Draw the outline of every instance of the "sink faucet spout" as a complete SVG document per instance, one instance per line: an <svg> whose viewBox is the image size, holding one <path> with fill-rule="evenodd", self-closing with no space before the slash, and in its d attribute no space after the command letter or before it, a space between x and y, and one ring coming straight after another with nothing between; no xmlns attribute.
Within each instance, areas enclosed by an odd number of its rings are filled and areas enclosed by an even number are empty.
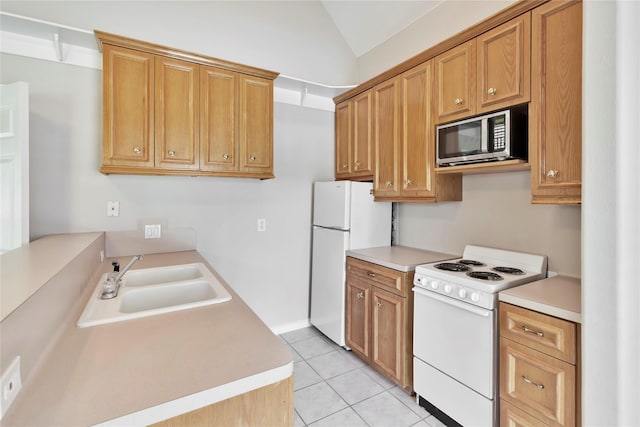
<svg viewBox="0 0 640 427"><path fill-rule="evenodd" d="M144 258L143 254L138 254L140 255L135 255L124 268L119 273L116 277L114 281L119 282L122 277L133 265L135 263L139 260L141 260Z"/></svg>

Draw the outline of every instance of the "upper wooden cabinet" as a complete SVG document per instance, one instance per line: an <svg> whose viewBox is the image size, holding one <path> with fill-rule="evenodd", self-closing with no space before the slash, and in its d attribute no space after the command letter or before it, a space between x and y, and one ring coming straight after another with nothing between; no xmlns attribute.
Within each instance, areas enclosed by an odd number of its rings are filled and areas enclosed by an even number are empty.
<svg viewBox="0 0 640 427"><path fill-rule="evenodd" d="M336 106L336 124L335 171L336 179L347 179L364 181L373 179L373 141L372 137L373 125L373 91L370 90L358 95L352 99L344 102Z"/></svg>
<svg viewBox="0 0 640 427"><path fill-rule="evenodd" d="M453 175L439 176L435 175L435 139L432 115L432 100L431 91L433 71L433 62L429 61L408 71L397 77L374 88L374 139L376 159L374 182L374 193L376 200L399 201L416 201L431 202L447 200L461 200L461 177Z"/></svg>
<svg viewBox="0 0 640 427"><path fill-rule="evenodd" d="M121 166L145 168L153 167L155 160L155 131L154 122L155 94L154 81L155 57L150 54L120 47L105 45L103 51L103 86L104 90L103 103L103 168L111 166Z"/></svg>
<svg viewBox="0 0 640 427"><path fill-rule="evenodd" d="M496 28L481 35L476 39L477 59L477 112L482 113L530 101L530 60L531 56L530 23L531 19L530 13L526 13Z"/></svg>
<svg viewBox="0 0 640 427"><path fill-rule="evenodd" d="M437 102L437 118L438 123L446 122L473 115L476 110L476 62L475 58L476 52L476 41L472 40L438 55L435 59L436 74L435 83L435 91Z"/></svg>
<svg viewBox="0 0 640 427"><path fill-rule="evenodd" d="M435 58L436 68L437 122L443 123L510 106L528 102L530 98L530 13L526 13L441 54Z"/></svg>
<svg viewBox="0 0 640 427"><path fill-rule="evenodd" d="M103 50L103 165L100 170L104 173L206 175L273 178L273 82L277 73L96 31Z"/></svg>
<svg viewBox="0 0 640 427"><path fill-rule="evenodd" d="M531 164L531 181L532 203L577 204L581 202L582 93L582 3L578 1L553 1L532 10L532 88L529 121L529 160Z"/></svg>

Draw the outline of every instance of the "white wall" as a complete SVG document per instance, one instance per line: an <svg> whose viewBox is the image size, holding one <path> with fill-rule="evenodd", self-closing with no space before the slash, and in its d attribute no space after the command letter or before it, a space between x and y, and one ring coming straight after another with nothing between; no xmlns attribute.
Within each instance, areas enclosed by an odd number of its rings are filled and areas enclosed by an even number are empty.
<svg viewBox="0 0 640 427"><path fill-rule="evenodd" d="M398 211L399 224L398 240L400 244L457 254L461 254L466 244L476 244L547 255L549 270L576 277L580 277L580 258L581 208L576 206L561 206L531 205L530 200L530 172L524 172L463 176L463 201L432 204L400 204Z"/></svg>
<svg viewBox="0 0 640 427"><path fill-rule="evenodd" d="M21 80L29 82L31 111L31 238L54 233L106 230L133 230L140 218L160 218L166 220L169 227L192 227L197 231L197 248L269 326L277 330L303 324L308 320L311 199L312 181L333 179L333 113L276 103L274 115L274 158L276 179L265 180L201 177L162 177L103 175L98 172L101 160L101 72L22 57L2 54L0 71L2 82ZM120 200L120 217L106 217L106 200ZM267 218L267 231L258 233L256 224L258 218Z"/></svg>
<svg viewBox="0 0 640 427"><path fill-rule="evenodd" d="M356 58L340 34L323 6L317 1L90 1L4 1L0 2L0 8L4 11L91 31L95 29L271 70L290 76L331 85L352 84L356 79Z"/></svg>
<svg viewBox="0 0 640 427"><path fill-rule="evenodd" d="M640 315L638 309L640 305L637 272L640 255L640 235L638 223L640 216L640 184L638 136L638 118L640 114L640 85L638 81L640 62L637 53L640 49L640 3L627 1L605 2L587 1L584 5L584 54L583 173L583 291L583 425L598 426L640 426Z"/></svg>
<svg viewBox="0 0 640 427"><path fill-rule="evenodd" d="M358 58L358 81L362 82L381 73L437 44L442 41L460 32L515 2L515 0L448 0L442 2L426 15L418 19L410 26L375 48Z"/></svg>

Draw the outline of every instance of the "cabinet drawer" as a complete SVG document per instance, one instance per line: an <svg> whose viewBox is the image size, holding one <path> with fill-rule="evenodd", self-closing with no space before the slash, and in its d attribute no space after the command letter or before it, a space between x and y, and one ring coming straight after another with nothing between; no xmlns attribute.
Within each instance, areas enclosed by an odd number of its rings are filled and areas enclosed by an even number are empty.
<svg viewBox="0 0 640 427"><path fill-rule="evenodd" d="M500 427L536 427L542 425L550 425L536 418L503 400L500 400Z"/></svg>
<svg viewBox="0 0 640 427"><path fill-rule="evenodd" d="M504 338L500 338L500 398L514 405L537 418L541 419L553 426L575 426L575 366L559 360Z"/></svg>
<svg viewBox="0 0 640 427"><path fill-rule="evenodd" d="M384 267L375 264L349 257L347 257L347 275L359 278L370 284L389 291L395 294L403 296L407 296L408 289L407 280L403 280L407 273Z"/></svg>
<svg viewBox="0 0 640 427"><path fill-rule="evenodd" d="M504 303L500 303L500 335L572 364L576 365L576 327L574 323Z"/></svg>

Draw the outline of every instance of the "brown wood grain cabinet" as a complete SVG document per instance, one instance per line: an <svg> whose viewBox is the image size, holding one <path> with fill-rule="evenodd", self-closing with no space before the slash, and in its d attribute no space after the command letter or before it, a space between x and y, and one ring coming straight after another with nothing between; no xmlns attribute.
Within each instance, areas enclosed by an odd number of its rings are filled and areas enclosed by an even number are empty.
<svg viewBox="0 0 640 427"><path fill-rule="evenodd" d="M529 102L530 96L531 50L530 27L531 17L529 12L476 37L477 61L477 113L493 111L498 109Z"/></svg>
<svg viewBox="0 0 640 427"><path fill-rule="evenodd" d="M436 70L437 122L442 123L528 102L530 98L530 14L528 12L437 56L435 60Z"/></svg>
<svg viewBox="0 0 640 427"><path fill-rule="evenodd" d="M275 426L290 427L294 425L293 376L287 379L247 392L214 404L153 424L152 427L196 427L219 426L243 426L270 427Z"/></svg>
<svg viewBox="0 0 640 427"><path fill-rule="evenodd" d="M500 302L500 384L501 426L528 425L571 426L579 425L580 396L579 379L580 361L579 352L579 328L575 323L523 308Z"/></svg>
<svg viewBox="0 0 640 427"><path fill-rule="evenodd" d="M353 352L379 372L402 387L408 393L413 392L412 365L413 297L410 287L413 279L413 272L402 272L347 256L346 293L346 342Z"/></svg>
<svg viewBox="0 0 640 427"><path fill-rule="evenodd" d="M336 179L346 179L360 181L372 180L374 159L372 131L373 131L373 91L367 91L336 106L336 126L335 173Z"/></svg>
<svg viewBox="0 0 640 427"><path fill-rule="evenodd" d="M96 31L103 53L103 164L100 170L104 173L175 175L206 175L263 178L273 178L273 83L276 73L141 41Z"/></svg>
<svg viewBox="0 0 640 427"><path fill-rule="evenodd" d="M581 204L582 113L582 2L572 1L552 1L532 10L532 88L529 121L529 158L531 166L531 181L532 203L573 204Z"/></svg>
<svg viewBox="0 0 640 427"><path fill-rule="evenodd" d="M428 202L462 200L461 175L436 176L435 171L435 138L432 114L433 108L432 90L433 62L428 61L374 88L374 143L377 162L374 177L374 196L377 201L397 201Z"/></svg>
<svg viewBox="0 0 640 427"><path fill-rule="evenodd" d="M435 81L435 91L437 102L437 123L443 123L474 115L476 111L476 43L475 38L439 55L435 59L436 74Z"/></svg>

